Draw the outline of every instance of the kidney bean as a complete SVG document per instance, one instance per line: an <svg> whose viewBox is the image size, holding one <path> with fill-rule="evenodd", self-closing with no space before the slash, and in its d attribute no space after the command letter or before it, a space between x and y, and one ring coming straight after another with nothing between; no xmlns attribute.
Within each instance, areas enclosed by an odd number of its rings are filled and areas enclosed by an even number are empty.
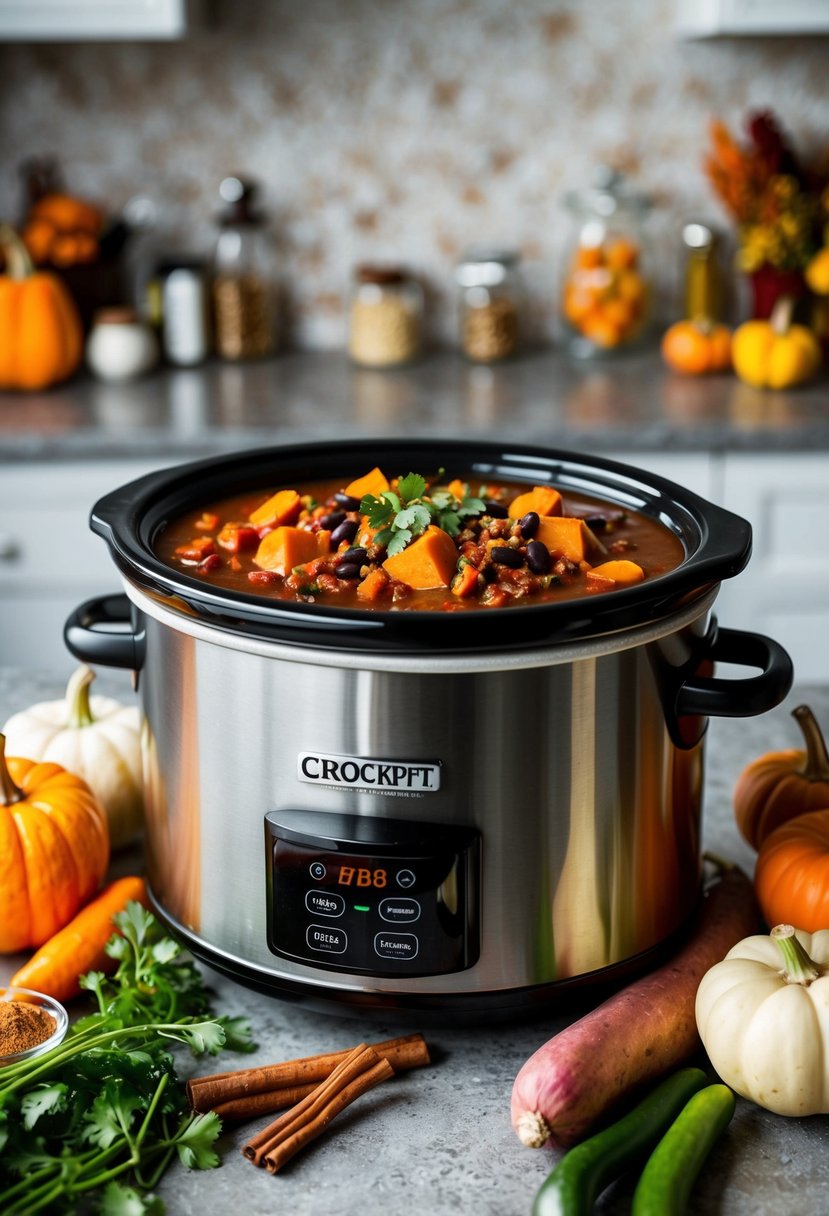
<svg viewBox="0 0 829 1216"><path fill-rule="evenodd" d="M330 541L335 548L345 541L350 543L356 536L359 526L357 521L345 519L332 530Z"/></svg>
<svg viewBox="0 0 829 1216"><path fill-rule="evenodd" d="M326 530L333 530L346 519L345 511L336 511L325 514L319 518L320 527Z"/></svg>
<svg viewBox="0 0 829 1216"><path fill-rule="evenodd" d="M359 510L360 500L343 492L336 492L333 496L335 502L347 511L355 511Z"/></svg>
<svg viewBox="0 0 829 1216"><path fill-rule="evenodd" d="M550 572L552 565L552 559L548 548L541 541L531 540L527 546L527 565L532 572L537 575L544 575Z"/></svg>
<svg viewBox="0 0 829 1216"><path fill-rule="evenodd" d="M536 512L530 511L519 520L519 527L521 535L524 539L528 540L536 534L540 523L540 517Z"/></svg>
<svg viewBox="0 0 829 1216"><path fill-rule="evenodd" d="M342 561L334 568L334 573L337 578L343 580L355 580L360 578L361 564L349 561Z"/></svg>
<svg viewBox="0 0 829 1216"><path fill-rule="evenodd" d="M508 512L506 506L494 500L487 499L484 504L485 508L484 514L496 519L504 519L508 518Z"/></svg>
<svg viewBox="0 0 829 1216"><path fill-rule="evenodd" d="M490 557L493 563L515 569L520 568L524 563L524 559L518 549L505 546L494 546L490 550Z"/></svg>

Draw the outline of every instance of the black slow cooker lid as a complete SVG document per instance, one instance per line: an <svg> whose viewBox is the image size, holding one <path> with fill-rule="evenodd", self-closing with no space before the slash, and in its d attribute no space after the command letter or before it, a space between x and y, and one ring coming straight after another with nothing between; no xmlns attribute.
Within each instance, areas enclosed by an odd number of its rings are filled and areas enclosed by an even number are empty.
<svg viewBox="0 0 829 1216"><path fill-rule="evenodd" d="M350 650L447 653L516 650L617 632L667 617L689 599L743 570L751 553L751 527L745 520L654 474L612 460L537 446L491 441L363 439L333 443L311 443L240 452L178 466L142 477L106 495L93 508L90 527L107 541L117 566L128 580L176 610L223 630L308 646ZM677 569L628 588L555 603L531 604L456 612L395 609L372 611L270 599L266 596L229 591L161 562L154 552L154 541L170 520L215 500L255 489L273 489L300 481L342 477L343 485L376 464L393 476L414 470L428 475L439 468L487 481L500 479L591 494L615 505L637 510L661 522L681 539L687 556Z"/></svg>

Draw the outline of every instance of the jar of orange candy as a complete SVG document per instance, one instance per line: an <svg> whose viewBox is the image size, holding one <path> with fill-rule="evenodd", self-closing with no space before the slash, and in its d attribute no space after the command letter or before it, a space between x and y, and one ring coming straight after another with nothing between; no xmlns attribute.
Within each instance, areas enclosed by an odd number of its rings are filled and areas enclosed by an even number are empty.
<svg viewBox="0 0 829 1216"><path fill-rule="evenodd" d="M629 189L623 177L611 170L600 170L593 188L569 193L563 201L573 218L574 232L566 249L561 300L563 326L571 353L582 358L602 356L631 347L643 337L647 327L650 297L645 230L651 200Z"/></svg>

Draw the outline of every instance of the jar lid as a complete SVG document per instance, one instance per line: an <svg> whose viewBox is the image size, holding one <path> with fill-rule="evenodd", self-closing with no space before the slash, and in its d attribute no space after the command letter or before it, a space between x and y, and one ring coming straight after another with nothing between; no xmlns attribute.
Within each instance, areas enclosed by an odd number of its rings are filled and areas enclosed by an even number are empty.
<svg viewBox="0 0 829 1216"><path fill-rule="evenodd" d="M92 322L96 325L121 325L137 323L138 317L135 309L127 306L110 306L95 311Z"/></svg>
<svg viewBox="0 0 829 1216"><path fill-rule="evenodd" d="M401 284L411 276L403 266L391 264L383 264L363 263L355 266L354 275L358 282L383 286Z"/></svg>
<svg viewBox="0 0 829 1216"><path fill-rule="evenodd" d="M460 286L467 287L482 286L487 287L496 286L504 281L509 270L520 264L521 256L518 251L494 248L473 248L464 253L455 268L455 277Z"/></svg>
<svg viewBox="0 0 829 1216"><path fill-rule="evenodd" d="M595 172L593 185L586 189L570 191L564 197L565 205L574 212L594 214L603 217L608 217L622 211L643 214L651 209L652 203L650 197L629 187L623 174L608 167L601 167Z"/></svg>

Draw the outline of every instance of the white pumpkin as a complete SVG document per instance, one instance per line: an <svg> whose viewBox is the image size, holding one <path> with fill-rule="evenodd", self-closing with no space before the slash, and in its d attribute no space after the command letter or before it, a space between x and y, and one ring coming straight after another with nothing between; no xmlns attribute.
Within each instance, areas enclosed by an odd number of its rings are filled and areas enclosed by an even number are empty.
<svg viewBox="0 0 829 1216"><path fill-rule="evenodd" d="M137 706L126 706L110 697L90 696L90 686L95 677L90 667L82 666L70 677L64 700L39 703L10 717L1 731L6 736L6 752L33 760L58 763L87 782L106 810L112 847L118 847L132 840L140 833L143 822L143 798L139 716Z"/></svg>
<svg viewBox="0 0 829 1216"><path fill-rule="evenodd" d="M721 1079L744 1097L777 1114L796 1117L829 1112L829 928L812 934L781 924L767 934L745 938L703 976L696 996L696 1018L700 1036L710 1059Z"/></svg>

